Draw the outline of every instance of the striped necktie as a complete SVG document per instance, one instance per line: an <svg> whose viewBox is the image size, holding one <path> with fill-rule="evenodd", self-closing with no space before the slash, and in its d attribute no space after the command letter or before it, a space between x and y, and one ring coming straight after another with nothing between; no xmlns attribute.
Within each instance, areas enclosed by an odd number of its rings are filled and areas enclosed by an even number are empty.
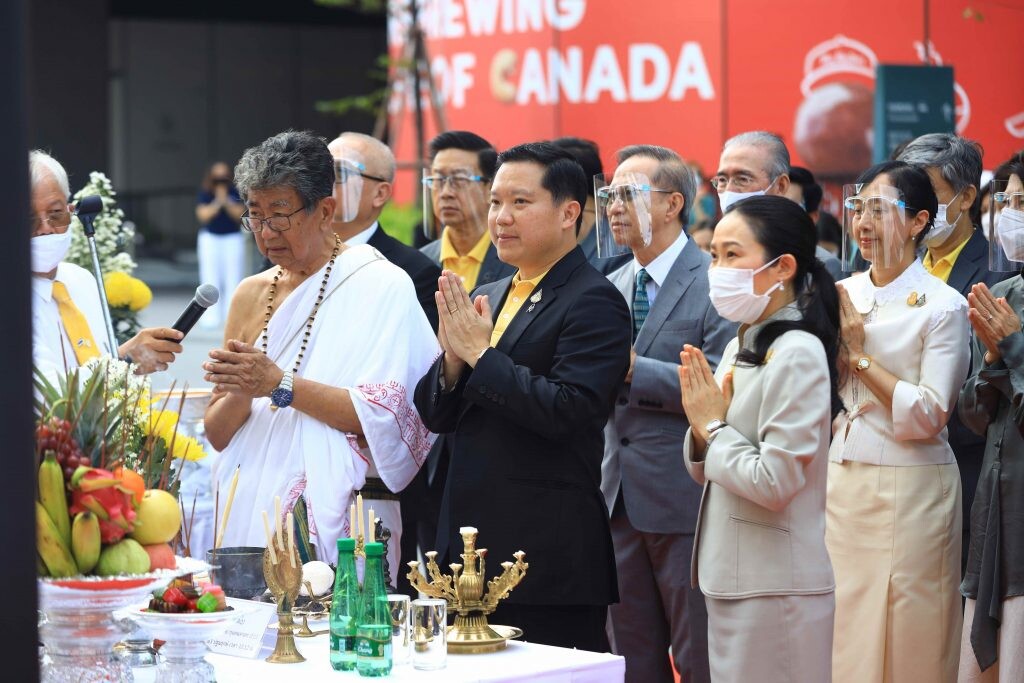
<svg viewBox="0 0 1024 683"><path fill-rule="evenodd" d="M55 280L53 284L53 296L58 304L58 311L66 333L73 347L79 366L84 365L89 359L101 355L92 335L89 325L82 311L74 304L64 283Z"/></svg>
<svg viewBox="0 0 1024 683"><path fill-rule="evenodd" d="M635 341L650 310L650 305L646 287L651 278L645 269L641 268L636 274L636 284L633 301L633 321L634 325L633 334L633 340Z"/></svg>

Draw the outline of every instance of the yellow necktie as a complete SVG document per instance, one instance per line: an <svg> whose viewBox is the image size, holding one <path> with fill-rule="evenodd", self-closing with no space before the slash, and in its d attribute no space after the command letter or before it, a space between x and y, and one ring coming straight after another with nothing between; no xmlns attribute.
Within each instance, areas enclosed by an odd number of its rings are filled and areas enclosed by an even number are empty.
<svg viewBox="0 0 1024 683"><path fill-rule="evenodd" d="M53 295L58 303L58 310L67 335L71 342L79 365L83 365L90 359L100 355L86 318L79 308L74 304L64 283L55 280L53 287Z"/></svg>

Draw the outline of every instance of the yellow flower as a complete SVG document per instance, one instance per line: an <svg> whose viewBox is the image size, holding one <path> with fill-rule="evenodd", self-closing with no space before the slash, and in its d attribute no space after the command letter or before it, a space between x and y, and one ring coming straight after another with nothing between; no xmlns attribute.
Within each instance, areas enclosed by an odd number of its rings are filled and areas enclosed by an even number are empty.
<svg viewBox="0 0 1024 683"><path fill-rule="evenodd" d="M132 290L131 276L125 273L116 271L104 275L104 284L109 305L113 308L125 308L130 306L133 297Z"/></svg>
<svg viewBox="0 0 1024 683"><path fill-rule="evenodd" d="M149 305L152 300L153 296L152 292L145 282L137 278L131 277L130 282L131 299L129 305L130 309L134 312L140 311Z"/></svg>
<svg viewBox="0 0 1024 683"><path fill-rule="evenodd" d="M193 461L206 457L204 450L197 440L180 432L177 428L180 417L178 413L172 410L155 410L150 412L148 434L161 439L172 457Z"/></svg>

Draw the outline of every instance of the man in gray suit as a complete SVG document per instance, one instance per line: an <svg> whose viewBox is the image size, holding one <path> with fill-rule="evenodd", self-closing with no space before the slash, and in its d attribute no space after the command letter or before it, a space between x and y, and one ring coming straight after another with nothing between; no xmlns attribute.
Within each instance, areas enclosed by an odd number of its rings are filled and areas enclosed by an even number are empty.
<svg viewBox="0 0 1024 683"><path fill-rule="evenodd" d="M718 363L737 326L720 318L709 300L708 269L711 258L687 238L685 229L696 189L693 175L676 153L663 147L636 145L621 149L612 189L620 197L598 210L607 210L610 228L629 243L634 259L608 276L631 306L634 326L634 343L629 373L618 391L614 408L605 429L605 452L602 467L602 490L610 512L621 602L610 609L616 651L626 658L626 682L667 683L673 680L666 651L671 647L675 667L686 682L709 682L706 609L699 589L691 588L685 576L690 561L701 490L686 473L680 454L688 425L681 404L678 376L679 355L685 343L700 347L713 365ZM631 202L622 201L633 188L645 182L637 178L649 179L650 244L640 238L637 193Z"/></svg>
<svg viewBox="0 0 1024 683"><path fill-rule="evenodd" d="M743 132L726 141L721 154L718 172L712 179L712 185L717 189L722 212L726 211L731 204L747 197L761 195L776 195L785 196L802 205L810 212L811 207L807 204L804 185L796 182L790 177L791 169L790 155L783 140L773 133L762 131ZM841 262L831 253L819 246L815 254L835 280L843 278ZM800 176L801 181L807 175L814 182L808 171L801 169Z"/></svg>

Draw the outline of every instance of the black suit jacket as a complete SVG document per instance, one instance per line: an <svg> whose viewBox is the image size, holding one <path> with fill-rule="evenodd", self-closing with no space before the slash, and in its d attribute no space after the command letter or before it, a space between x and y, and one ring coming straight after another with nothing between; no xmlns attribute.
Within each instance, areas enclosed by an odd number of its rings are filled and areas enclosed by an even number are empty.
<svg viewBox="0 0 1024 683"><path fill-rule="evenodd" d="M435 333L438 328L438 317L434 294L437 290L439 277L441 272L439 267L417 249L406 245L386 233L380 224L368 241L369 245L377 249L387 260L406 271L413 282L418 300Z"/></svg>
<svg viewBox="0 0 1024 683"><path fill-rule="evenodd" d="M606 605L617 600L615 564L606 507L599 488L603 444L602 429L611 410L614 395L628 368L631 339L630 315L621 294L589 264L578 247L557 262L534 291L541 301L524 305L514 317L495 348L487 350L472 369L467 368L450 392L440 390L441 357L416 386L415 404L426 426L433 432L447 432L452 453L438 534L439 554L454 558L462 549L459 526L476 526L480 533L478 545L489 549L489 577L497 563L510 560L513 552L523 549L530 567L525 579L508 598L511 603L542 605ZM488 295L496 317L510 289L510 277L478 288L475 293Z"/></svg>

